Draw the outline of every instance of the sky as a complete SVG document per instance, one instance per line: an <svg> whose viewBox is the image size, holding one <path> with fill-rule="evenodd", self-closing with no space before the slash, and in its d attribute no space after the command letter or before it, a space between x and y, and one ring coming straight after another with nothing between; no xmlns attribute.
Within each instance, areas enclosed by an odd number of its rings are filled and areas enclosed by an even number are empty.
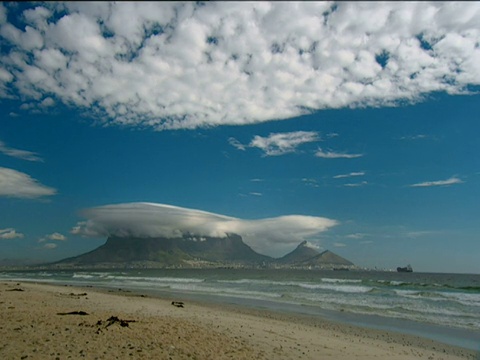
<svg viewBox="0 0 480 360"><path fill-rule="evenodd" d="M480 2L214 2L20 3L0 3L0 261L53 261L87 252L103 244L108 236L175 237L188 232L197 236L223 236L236 232L256 251L274 257L283 256L305 240L320 251L328 249L365 268L391 269L411 264L415 271L480 273L480 201Z"/></svg>

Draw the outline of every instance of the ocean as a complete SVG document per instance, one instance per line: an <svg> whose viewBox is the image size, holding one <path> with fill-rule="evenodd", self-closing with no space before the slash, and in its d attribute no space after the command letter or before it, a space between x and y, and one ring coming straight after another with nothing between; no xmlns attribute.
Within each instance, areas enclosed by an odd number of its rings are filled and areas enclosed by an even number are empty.
<svg viewBox="0 0 480 360"><path fill-rule="evenodd" d="M0 271L0 280L31 281L67 285L91 286L127 290L161 296L175 296L179 299L188 299L224 303L283 312L304 314L352 324L412 334L441 341L449 344L480 351L480 275L458 274L379 272L369 271L271 270L223 269L144 269L121 269L123 270L87 271L74 270L70 271Z"/></svg>

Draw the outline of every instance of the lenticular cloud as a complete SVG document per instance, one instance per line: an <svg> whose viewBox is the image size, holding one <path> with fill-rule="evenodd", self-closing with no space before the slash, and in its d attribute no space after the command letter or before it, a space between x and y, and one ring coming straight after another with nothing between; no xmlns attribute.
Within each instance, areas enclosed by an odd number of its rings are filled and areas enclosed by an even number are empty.
<svg viewBox="0 0 480 360"><path fill-rule="evenodd" d="M200 236L226 237L228 233L234 233L242 236L245 242L258 252L273 256L283 255L303 240L319 234L336 225L336 221L328 218L298 215L292 215L254 220L245 220L197 210L162 204L148 203L129 203L97 207L85 210L82 214L89 220L79 223L72 229L72 233L92 237L104 236L135 237L160 237L173 238L188 234Z"/></svg>
<svg viewBox="0 0 480 360"><path fill-rule="evenodd" d="M93 3L69 2L35 4L22 11L10 4L0 4L0 42L4 51L0 60L0 97L21 98L25 109L46 111L57 103L81 108L98 121L108 124L149 127L159 130L250 123L289 118L320 109L345 107L394 105L399 101L421 101L421 95L440 90L453 94L464 92L471 85L480 85L480 2L237 2L177 3L137 2Z"/></svg>

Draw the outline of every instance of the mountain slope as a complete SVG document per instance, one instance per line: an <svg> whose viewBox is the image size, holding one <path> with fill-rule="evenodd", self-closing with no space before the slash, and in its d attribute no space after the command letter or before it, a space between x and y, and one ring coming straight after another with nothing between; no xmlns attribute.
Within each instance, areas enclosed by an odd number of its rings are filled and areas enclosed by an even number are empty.
<svg viewBox="0 0 480 360"><path fill-rule="evenodd" d="M276 260L276 263L280 265L285 265L305 267L324 267L328 268L333 267L350 267L355 265L348 260L328 250L320 253L315 249L313 247L309 246L307 241L304 241L298 245L296 249L281 258Z"/></svg>
<svg viewBox="0 0 480 360"><path fill-rule="evenodd" d="M326 266L324 265L347 267L355 265L348 260L328 250L327 250L311 258L301 262L300 264L306 266Z"/></svg>
<svg viewBox="0 0 480 360"><path fill-rule="evenodd" d="M291 264L300 263L307 260L312 258L318 255L319 253L318 251L308 245L307 241L304 241L298 245L293 251L278 259L276 261L281 264Z"/></svg>

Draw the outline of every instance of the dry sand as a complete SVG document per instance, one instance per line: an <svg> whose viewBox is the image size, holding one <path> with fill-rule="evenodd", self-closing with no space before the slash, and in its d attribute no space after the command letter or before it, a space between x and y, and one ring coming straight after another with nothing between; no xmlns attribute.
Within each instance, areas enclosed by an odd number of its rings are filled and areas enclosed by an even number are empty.
<svg viewBox="0 0 480 360"><path fill-rule="evenodd" d="M421 359L476 359L474 352L411 336L350 326L306 317L207 304L185 303L183 307L171 306L172 299L153 298L127 292L29 283L3 282L0 286L0 359L209 359ZM83 312L87 314L62 314L71 312Z"/></svg>

